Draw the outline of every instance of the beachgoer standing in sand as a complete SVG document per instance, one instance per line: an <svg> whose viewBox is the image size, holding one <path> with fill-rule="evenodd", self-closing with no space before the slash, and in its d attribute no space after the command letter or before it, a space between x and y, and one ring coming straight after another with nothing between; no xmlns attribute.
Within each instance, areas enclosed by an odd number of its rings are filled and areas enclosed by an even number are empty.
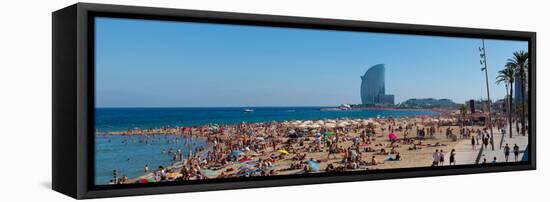
<svg viewBox="0 0 550 202"><path fill-rule="evenodd" d="M371 161L371 165L377 165L378 164L374 155L373 154Z"/></svg>

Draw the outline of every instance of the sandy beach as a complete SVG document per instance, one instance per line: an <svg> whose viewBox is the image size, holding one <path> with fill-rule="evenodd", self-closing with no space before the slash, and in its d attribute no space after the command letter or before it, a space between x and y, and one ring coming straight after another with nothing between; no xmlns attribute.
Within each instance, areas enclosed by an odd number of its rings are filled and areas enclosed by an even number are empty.
<svg viewBox="0 0 550 202"><path fill-rule="evenodd" d="M456 160L456 153L450 154L455 147L463 148L471 144L472 138L476 134L486 134L482 126L472 126L462 127L457 118L447 113L432 116L420 116L359 119L336 119L250 123L227 125L216 125L212 124L194 127L169 127L149 129L137 129L105 132L97 135L110 136L116 135L153 137L157 134L171 135L185 137L203 138L208 142L208 146L194 153L191 151L185 155L180 151L188 148L162 152L174 157L171 165L150 165L149 172L142 176L129 178L125 176L110 183L147 183L163 181L176 181L221 178L299 174L306 173L363 171L367 170L438 166L450 166L451 154ZM469 164L475 164L474 160Z"/></svg>

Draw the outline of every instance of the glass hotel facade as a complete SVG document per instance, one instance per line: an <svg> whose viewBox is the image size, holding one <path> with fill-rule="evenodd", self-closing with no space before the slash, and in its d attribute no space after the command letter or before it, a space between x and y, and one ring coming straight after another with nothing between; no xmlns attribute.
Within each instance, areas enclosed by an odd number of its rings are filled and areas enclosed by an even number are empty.
<svg viewBox="0 0 550 202"><path fill-rule="evenodd" d="M362 79L361 86L361 99L363 105L375 105L394 104L394 95L385 94L385 64L377 64L368 69L365 74L360 78Z"/></svg>

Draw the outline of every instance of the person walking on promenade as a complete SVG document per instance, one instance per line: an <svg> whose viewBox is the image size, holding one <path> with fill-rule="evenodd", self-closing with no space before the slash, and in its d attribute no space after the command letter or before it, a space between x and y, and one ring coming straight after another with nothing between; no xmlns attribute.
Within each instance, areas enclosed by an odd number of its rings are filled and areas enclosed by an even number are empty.
<svg viewBox="0 0 550 202"><path fill-rule="evenodd" d="M452 149L450 154L449 161L449 165L454 165L452 164L456 165L455 158L456 152L455 154L455 149Z"/></svg>
<svg viewBox="0 0 550 202"><path fill-rule="evenodd" d="M432 166L437 166L439 162L440 158L439 156L439 152L437 151L440 151L436 149L435 152L434 151L432 158L433 156L433 161Z"/></svg>
<svg viewBox="0 0 550 202"><path fill-rule="evenodd" d="M515 157L515 161L517 162L518 161L519 153L519 147L516 143L513 148Z"/></svg>
<svg viewBox="0 0 550 202"><path fill-rule="evenodd" d="M444 150L440 150L439 155L439 163L442 167L444 164L445 155L443 151Z"/></svg>
<svg viewBox="0 0 550 202"><path fill-rule="evenodd" d="M484 135L483 141L484 147L484 149L487 149L489 142L489 136L488 135Z"/></svg>
<svg viewBox="0 0 550 202"><path fill-rule="evenodd" d="M510 152L510 148L508 144L507 142L504 148L505 160L505 162L508 162L508 160Z"/></svg>
<svg viewBox="0 0 550 202"><path fill-rule="evenodd" d="M475 150L476 148L476 141L474 136L472 134L471 139L472 150Z"/></svg>
<svg viewBox="0 0 550 202"><path fill-rule="evenodd" d="M477 129L476 134L476 144L479 145L480 143L480 139L483 140L482 133L481 135L481 130L479 129Z"/></svg>

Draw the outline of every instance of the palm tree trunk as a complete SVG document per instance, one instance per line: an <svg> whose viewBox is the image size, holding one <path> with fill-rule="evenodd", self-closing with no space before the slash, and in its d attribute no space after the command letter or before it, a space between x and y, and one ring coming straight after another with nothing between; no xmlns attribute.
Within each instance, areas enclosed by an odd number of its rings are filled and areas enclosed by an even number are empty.
<svg viewBox="0 0 550 202"><path fill-rule="evenodd" d="M512 97L513 93L513 82L510 82L510 93L508 97L509 99L509 117L509 135L511 139L512 137L512 117L513 105L513 101Z"/></svg>
<svg viewBox="0 0 550 202"><path fill-rule="evenodd" d="M525 136L525 129L526 129L525 125L526 119L525 102L525 79L524 79L520 82L522 82L522 114L522 126L521 131L523 136Z"/></svg>

